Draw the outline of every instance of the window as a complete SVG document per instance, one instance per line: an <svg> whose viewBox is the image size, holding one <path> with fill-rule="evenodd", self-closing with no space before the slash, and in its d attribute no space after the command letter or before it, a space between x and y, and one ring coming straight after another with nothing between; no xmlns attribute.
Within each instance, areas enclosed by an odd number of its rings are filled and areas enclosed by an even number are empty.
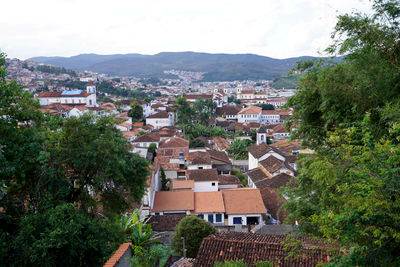
<svg viewBox="0 0 400 267"><path fill-rule="evenodd" d="M208 217L208 221L211 223L213 223L213 214L209 214Z"/></svg>
<svg viewBox="0 0 400 267"><path fill-rule="evenodd" d="M233 224L242 224L242 218L240 217L233 217Z"/></svg>
<svg viewBox="0 0 400 267"><path fill-rule="evenodd" d="M216 183L214 182L213 181L212 186L215 186Z"/></svg>
<svg viewBox="0 0 400 267"><path fill-rule="evenodd" d="M222 215L220 214L216 214L216 222L222 222Z"/></svg>
<svg viewBox="0 0 400 267"><path fill-rule="evenodd" d="M204 219L204 215L203 214L199 214L196 216L202 219Z"/></svg>

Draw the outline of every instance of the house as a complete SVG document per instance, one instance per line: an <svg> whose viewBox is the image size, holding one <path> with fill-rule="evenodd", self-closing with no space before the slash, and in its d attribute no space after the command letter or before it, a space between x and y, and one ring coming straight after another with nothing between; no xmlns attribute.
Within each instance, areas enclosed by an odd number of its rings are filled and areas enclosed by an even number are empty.
<svg viewBox="0 0 400 267"><path fill-rule="evenodd" d="M286 130L286 129L283 124L277 124L272 130L272 134L274 139L285 139L290 138L290 131Z"/></svg>
<svg viewBox="0 0 400 267"><path fill-rule="evenodd" d="M270 146L265 143L260 143L262 144L254 144L246 149L249 153L248 160L249 164L248 165L250 170L254 168L257 168L259 164L258 165L259 161L263 160L272 155L273 155L277 158L282 161L285 161L285 156L286 158L287 154L282 152L277 148L272 146Z"/></svg>
<svg viewBox="0 0 400 267"><path fill-rule="evenodd" d="M212 167L211 163L211 159L208 153L206 152L201 151L198 151L194 152L189 152L186 164L187 164L187 168L188 170L201 169L211 169Z"/></svg>
<svg viewBox="0 0 400 267"><path fill-rule="evenodd" d="M152 215L175 214L183 214L190 215L191 211L195 209L194 195L194 191L190 190L178 190L174 191L161 191L155 192L154 203L151 209Z"/></svg>
<svg viewBox="0 0 400 267"><path fill-rule="evenodd" d="M241 109L237 106L231 105L224 105L226 106L216 108L216 112L217 118L220 118L230 120L236 120L238 114Z"/></svg>
<svg viewBox="0 0 400 267"><path fill-rule="evenodd" d="M237 99L241 99L239 100L246 99L254 99L255 91L250 89L248 90L241 90L241 91L237 93Z"/></svg>
<svg viewBox="0 0 400 267"><path fill-rule="evenodd" d="M67 105L70 104L74 105L75 104L82 104L89 107L93 107L97 106L97 102L95 86L90 86L88 84L87 91L81 90L67 90L60 92L40 92L37 97L39 101L40 105L50 105L55 103Z"/></svg>
<svg viewBox="0 0 400 267"><path fill-rule="evenodd" d="M229 175L231 171L232 167L231 161L226 153L227 152L222 151L210 150L206 150L209 155L211 162L212 169L213 168L217 169L218 174L222 174Z"/></svg>
<svg viewBox="0 0 400 267"><path fill-rule="evenodd" d="M184 189L180 189L169 191L163 191L155 192L154 196L154 200L150 211L152 215L165 215L169 214L196 215L212 223L217 226L228 225L232 226L236 224L244 225L247 224L257 224L262 223L262 216L266 211L259 190L257 189L239 188L241 189L225 189L220 191L204 192L196 192L192 190Z"/></svg>
<svg viewBox="0 0 400 267"><path fill-rule="evenodd" d="M238 121L239 123L252 122L256 122L260 123L261 122L261 118L262 108L257 106L248 106L250 107L243 108L238 114Z"/></svg>
<svg viewBox="0 0 400 267"><path fill-rule="evenodd" d="M231 189L238 188L242 186L242 184L239 179L236 176L232 175L218 175L218 190L227 189Z"/></svg>
<svg viewBox="0 0 400 267"><path fill-rule="evenodd" d="M218 191L214 192L194 192L195 198L195 208L192 213L192 214L197 216L215 225L223 225L225 224L224 220L225 208L222 191Z"/></svg>
<svg viewBox="0 0 400 267"><path fill-rule="evenodd" d="M187 179L189 180L193 180L194 182L194 189L192 189L196 192L207 192L218 191L218 174L216 169L194 169L192 170L187 170Z"/></svg>
<svg viewBox="0 0 400 267"><path fill-rule="evenodd" d="M262 214L266 214L266 209L263 202L259 189L243 188L237 189L228 189L222 190L225 208L225 213L228 225L242 224L243 225L259 224L263 222Z"/></svg>
<svg viewBox="0 0 400 267"><path fill-rule="evenodd" d="M236 261L241 258L247 266L254 266L255 263L267 261L272 262L273 266L291 267L295 266L314 267L321 263L328 263L332 257L332 250L339 251L339 247L328 246L328 243L321 241L316 241L307 237L295 237L300 244L296 256L290 256L291 251L287 249L284 243L286 239L286 235L273 235L249 233L237 232L220 232L203 239L196 258L192 266L196 267L215 266L216 262Z"/></svg>
<svg viewBox="0 0 400 267"><path fill-rule="evenodd" d="M152 132L154 133L149 133L142 135L138 136L135 140L134 138L133 144L137 146L137 147L146 148L147 148L151 145L149 144L155 143L158 148L160 141L160 137L158 133L156 132Z"/></svg>
<svg viewBox="0 0 400 267"><path fill-rule="evenodd" d="M159 129L166 126L174 126L174 118L173 113L165 112L160 112L156 113L147 117L146 118L146 124L151 125L155 128L153 129Z"/></svg>

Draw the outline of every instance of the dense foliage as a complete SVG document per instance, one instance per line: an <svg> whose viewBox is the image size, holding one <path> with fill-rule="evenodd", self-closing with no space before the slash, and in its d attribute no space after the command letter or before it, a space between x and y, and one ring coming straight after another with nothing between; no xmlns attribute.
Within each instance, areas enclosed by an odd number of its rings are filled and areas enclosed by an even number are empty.
<svg viewBox="0 0 400 267"><path fill-rule="evenodd" d="M61 74L68 74L72 76L72 77L76 77L77 75L77 73L76 72L72 70L66 69L63 67L57 67L46 65L40 65L36 67L36 70L42 72L54 74L58 75Z"/></svg>
<svg viewBox="0 0 400 267"><path fill-rule="evenodd" d="M246 139L242 140L235 140L230 146L227 150L227 151L230 156L231 157L237 160L243 160L248 159L248 154L247 147L251 145L253 141Z"/></svg>
<svg viewBox="0 0 400 267"><path fill-rule="evenodd" d="M300 69L306 71L300 82L297 94L287 102L295 110L290 123L299 124L298 135L304 138L305 143L315 149L315 153L309 157L303 157L299 163L302 168L297 179L298 188L286 188L284 193L289 199L284 206L290 211L289 221L299 221L302 232L317 237L323 237L339 241L344 254L336 258L331 266L400 266L400 190L400 71L400 2L391 0L375 0L374 5L375 14L368 16L357 13L340 16L333 35L334 43L327 51L332 52L347 53L346 58L339 63L327 62L306 62L299 65Z"/></svg>
<svg viewBox="0 0 400 267"><path fill-rule="evenodd" d="M140 121L143 119L143 108L141 104L137 102L132 102L131 104L131 108L128 112L128 116L132 118L132 123Z"/></svg>
<svg viewBox="0 0 400 267"><path fill-rule="evenodd" d="M271 87L277 89L296 89L299 83L299 76L295 75L291 75L293 76L281 77L279 77L274 79L272 84Z"/></svg>
<svg viewBox="0 0 400 267"><path fill-rule="evenodd" d="M64 119L59 116L51 117L40 112L38 103L14 81L7 82L4 55L0 55L0 210L0 262L11 265L14 261L17 266L48 266L52 265L77 266L97 266L102 264L115 248L115 244L120 241L118 234L120 227L107 219L103 214L108 216L125 210L134 201L139 201L144 193L145 181L148 174L147 161L128 151L126 141L120 132L114 126L114 122L109 118L99 118L88 115L77 118ZM93 217L104 218L99 220Z"/></svg>
<svg viewBox="0 0 400 267"><path fill-rule="evenodd" d="M171 246L181 255L183 255L183 251L182 236L185 240L185 246L187 250L187 257L191 258L195 258L200 247L203 238L215 233L216 233L215 227L210 223L202 219L195 216L187 216L181 220L175 228L175 232L172 237L172 241Z"/></svg>

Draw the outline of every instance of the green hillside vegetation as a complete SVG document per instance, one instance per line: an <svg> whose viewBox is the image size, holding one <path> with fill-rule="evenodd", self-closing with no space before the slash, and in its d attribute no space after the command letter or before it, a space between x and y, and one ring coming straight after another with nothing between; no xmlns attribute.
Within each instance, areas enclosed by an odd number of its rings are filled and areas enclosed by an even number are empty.
<svg viewBox="0 0 400 267"><path fill-rule="evenodd" d="M45 65L40 65L36 67L36 70L42 72L56 74L68 74L74 77L78 76L77 75L76 72L72 70L66 69L63 67L56 67Z"/></svg>
<svg viewBox="0 0 400 267"><path fill-rule="evenodd" d="M276 89L296 89L299 83L299 76L297 75L291 75L293 76L279 77L274 79L272 84L271 86Z"/></svg>
<svg viewBox="0 0 400 267"><path fill-rule="evenodd" d="M164 52L154 55L127 54L125 55L100 55L90 54L76 56L67 58L59 57L43 57L31 58L31 60L48 64L69 68L80 71L87 69L93 71L112 75L127 76L134 76L146 78L150 77L159 78L177 78L176 76L164 73L164 70L176 69L197 72L206 72L202 81L220 81L273 79L277 77L284 76L295 65L297 61L310 59L313 57L302 57L283 59L276 59L268 57L251 54L215 54L188 52Z"/></svg>

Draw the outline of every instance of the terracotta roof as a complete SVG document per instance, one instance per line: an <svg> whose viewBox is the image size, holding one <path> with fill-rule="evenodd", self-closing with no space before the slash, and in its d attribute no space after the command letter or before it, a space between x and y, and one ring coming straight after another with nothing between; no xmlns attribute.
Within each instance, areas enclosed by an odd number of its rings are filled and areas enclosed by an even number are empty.
<svg viewBox="0 0 400 267"><path fill-rule="evenodd" d="M207 152L197 151L195 152L189 152L187 159L188 160L190 161L190 165L211 165L211 160L209 155Z"/></svg>
<svg viewBox="0 0 400 267"><path fill-rule="evenodd" d="M270 178L259 168L255 168L248 171L247 170L247 174L254 183L256 183L265 179L266 179Z"/></svg>
<svg viewBox="0 0 400 267"><path fill-rule="evenodd" d="M224 162L228 164L230 164L231 163L229 158L227 154L223 151L207 150L209 151L207 151L211 159L212 160L216 160Z"/></svg>
<svg viewBox="0 0 400 267"><path fill-rule="evenodd" d="M193 189L194 187L194 181L192 180L172 180L172 188L173 190L178 189Z"/></svg>
<svg viewBox="0 0 400 267"><path fill-rule="evenodd" d="M241 109L239 107L231 105L224 105L226 106L216 108L216 115L220 116L225 115L237 115L238 113Z"/></svg>
<svg viewBox="0 0 400 267"><path fill-rule="evenodd" d="M155 192L154 204L152 210L153 212L164 211L179 211L194 210L194 192L191 190L181 190L179 191L163 191Z"/></svg>
<svg viewBox="0 0 400 267"><path fill-rule="evenodd" d="M169 113L165 111L163 112L159 112L154 114L147 117L145 118L148 119L159 119L157 118L164 119L169 118L170 113Z"/></svg>
<svg viewBox="0 0 400 267"><path fill-rule="evenodd" d="M264 205L267 209L269 213L275 220L279 220L281 223L286 218L289 213L286 211L279 211L279 209L285 201L285 199L281 196L280 196L279 192L274 189L266 187L260 190Z"/></svg>
<svg viewBox="0 0 400 267"><path fill-rule="evenodd" d="M209 98L213 98L213 97L212 93L211 95L203 94L190 94L182 96L187 99L195 100L200 97L201 98L205 99Z"/></svg>
<svg viewBox="0 0 400 267"><path fill-rule="evenodd" d="M233 175L218 175L218 184L221 185L241 185L239 178Z"/></svg>
<svg viewBox="0 0 400 267"><path fill-rule="evenodd" d="M209 181L218 181L218 176L217 169L199 169L197 170L189 170L187 171L187 175L188 179L193 180L196 182Z"/></svg>
<svg viewBox="0 0 400 267"><path fill-rule="evenodd" d="M300 248L298 257L289 257L289 252L282 243L287 238L283 235L270 235L249 233L237 232L220 232L203 239L194 264L195 267L212 266L217 262L222 262L241 259L249 266L254 266L254 263L264 261L272 261L274 266L291 267L313 267L320 263L329 263L330 255L327 251L327 246L322 242L314 242L309 238L295 237L304 245Z"/></svg>
<svg viewBox="0 0 400 267"><path fill-rule="evenodd" d="M291 153L289 152L300 150L301 146L299 141L288 141L284 140L270 145L271 147L275 147L280 148L278 149L284 152L289 153Z"/></svg>
<svg viewBox="0 0 400 267"><path fill-rule="evenodd" d="M272 155L267 158L259 162L259 164L267 170L271 174L277 171L283 167L284 167L284 162L283 162L275 157L275 156Z"/></svg>
<svg viewBox="0 0 400 267"><path fill-rule="evenodd" d="M221 191L217 191L215 192L196 192L194 193L195 197L195 208L193 212L194 213L210 213L225 212L225 208L224 203L223 196Z"/></svg>
<svg viewBox="0 0 400 267"><path fill-rule="evenodd" d="M213 139L218 149L223 150L224 150L230 147L230 146L229 142L225 139L221 137L214 137Z"/></svg>
<svg viewBox="0 0 400 267"><path fill-rule="evenodd" d="M175 136L162 141L159 147L162 148L180 148L185 147L189 148L189 141L183 138Z"/></svg>
<svg viewBox="0 0 400 267"><path fill-rule="evenodd" d="M195 259L196 258L183 258L177 262L172 266L176 267L192 267L194 263Z"/></svg>
<svg viewBox="0 0 400 267"><path fill-rule="evenodd" d="M294 177L289 175L285 173L281 173L269 178L257 181L253 181L255 184L257 188L262 189L267 187L270 188L279 188L285 186L286 186L286 184L292 180L294 180Z"/></svg>
<svg viewBox="0 0 400 267"><path fill-rule="evenodd" d="M289 130L285 129L284 125L282 124L278 124L271 130L275 133L286 133L290 132Z"/></svg>
<svg viewBox="0 0 400 267"><path fill-rule="evenodd" d="M150 133L142 135L137 137L133 142L137 143L140 142L158 142L160 141L160 137L158 133L154 132L156 133Z"/></svg>
<svg viewBox="0 0 400 267"><path fill-rule="evenodd" d="M251 154L257 159L261 157L270 151L271 151L271 147L264 143L263 143L259 145L255 144L254 144L246 149Z"/></svg>
<svg viewBox="0 0 400 267"><path fill-rule="evenodd" d="M243 90L242 89L241 94L254 94L255 92L256 91L249 89L245 89L247 90Z"/></svg>
<svg viewBox="0 0 400 267"><path fill-rule="evenodd" d="M124 243L120 245L120 246L117 250L107 261L104 265L104 267L114 267L125 253L129 248L131 244L132 243Z"/></svg>
<svg viewBox="0 0 400 267"><path fill-rule="evenodd" d="M86 97L94 93L87 93L87 91L82 91L81 89L79 94L72 95L74 94L68 95L62 95L62 92L39 92L38 97L40 98L44 98L61 97Z"/></svg>
<svg viewBox="0 0 400 267"><path fill-rule="evenodd" d="M151 224L152 228L153 231L157 231L161 232L166 231L174 231L176 226L179 222L179 221L187 215L184 214L168 214L164 215L157 215L151 216L148 223Z"/></svg>
<svg viewBox="0 0 400 267"><path fill-rule="evenodd" d="M259 189L241 188L239 189L226 189L222 190L223 195L226 214L261 214L259 213L265 214L266 210L263 203Z"/></svg>
<svg viewBox="0 0 400 267"><path fill-rule="evenodd" d="M248 107L247 107L241 110L238 114L257 114L261 113L262 109L261 107L255 106L250 106Z"/></svg>

